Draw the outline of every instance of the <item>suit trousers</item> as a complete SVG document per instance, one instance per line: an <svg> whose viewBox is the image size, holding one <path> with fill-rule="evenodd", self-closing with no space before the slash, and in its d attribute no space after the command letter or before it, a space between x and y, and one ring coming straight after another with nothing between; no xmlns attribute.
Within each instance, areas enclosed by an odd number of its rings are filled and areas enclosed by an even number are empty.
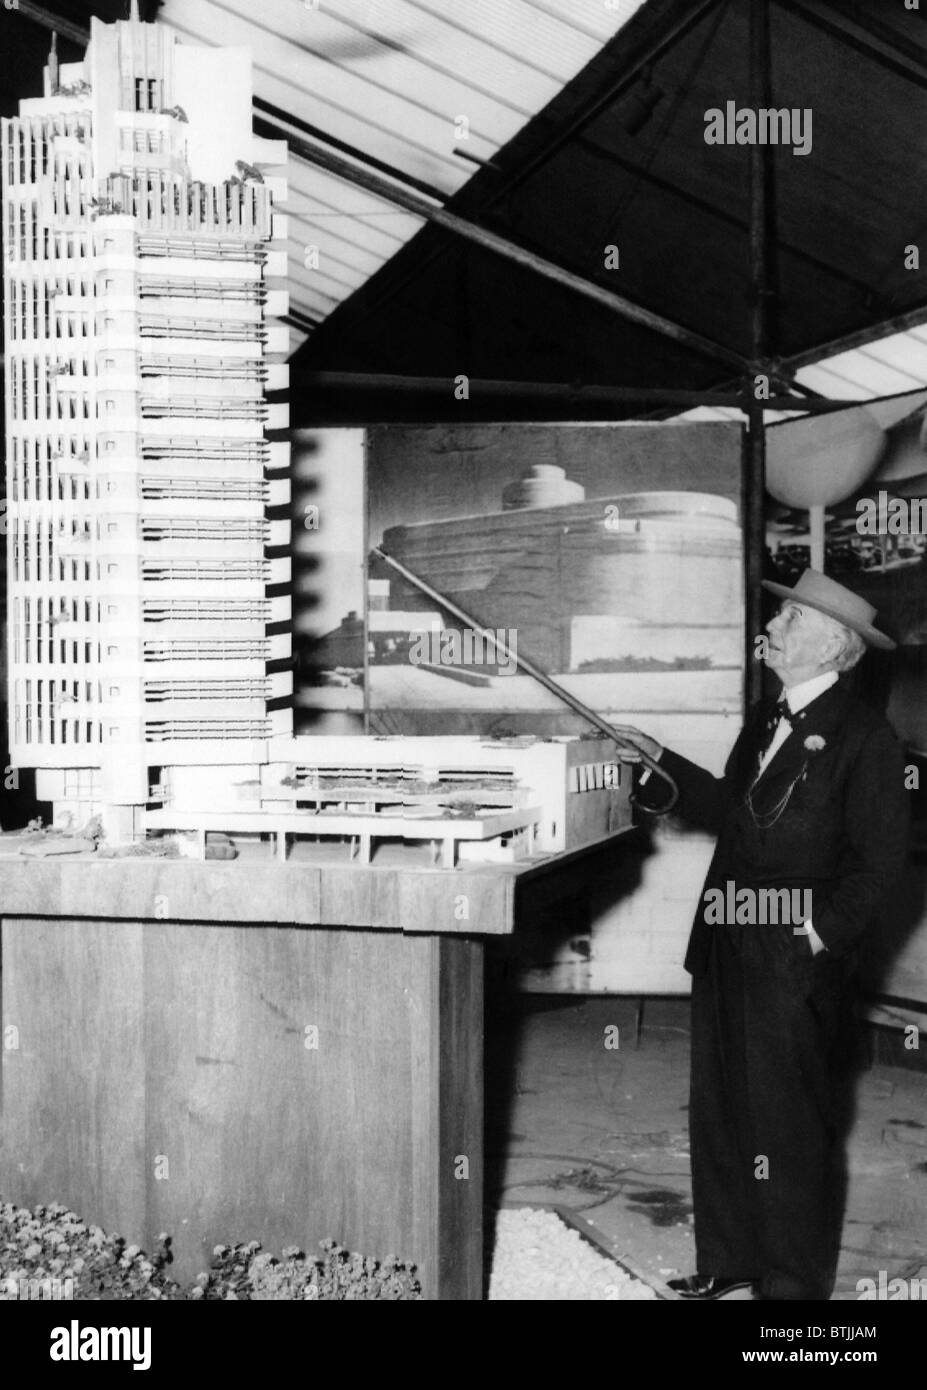
<svg viewBox="0 0 927 1390"><path fill-rule="evenodd" d="M693 980L690 1133L697 1268L700 1273L756 1280L761 1299L827 1300L833 1291L845 1188L842 1141L850 1074L845 1051L853 1005L846 961L834 960L825 952L813 958L809 941L786 923L744 926L720 925L714 928L707 969Z"/></svg>

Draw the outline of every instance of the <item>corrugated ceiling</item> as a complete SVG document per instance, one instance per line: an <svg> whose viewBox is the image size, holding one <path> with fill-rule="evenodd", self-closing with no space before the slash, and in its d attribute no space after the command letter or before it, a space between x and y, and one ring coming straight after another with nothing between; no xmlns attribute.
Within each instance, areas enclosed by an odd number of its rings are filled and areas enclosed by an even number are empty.
<svg viewBox="0 0 927 1390"><path fill-rule="evenodd" d="M320 0L277 0L259 5L242 0L165 0L158 17L191 43L249 46L253 50L255 96L290 120L267 113L285 131L326 136L358 150L432 191L438 206L460 189L475 171L477 161L489 160L574 77L641 6L642 0ZM290 301L304 327L320 322L412 237L423 221L293 157L290 169ZM457 138L455 124L461 116L468 122L466 137ZM295 350L307 333L293 326L292 346ZM318 267L307 264L307 250L318 248Z"/></svg>

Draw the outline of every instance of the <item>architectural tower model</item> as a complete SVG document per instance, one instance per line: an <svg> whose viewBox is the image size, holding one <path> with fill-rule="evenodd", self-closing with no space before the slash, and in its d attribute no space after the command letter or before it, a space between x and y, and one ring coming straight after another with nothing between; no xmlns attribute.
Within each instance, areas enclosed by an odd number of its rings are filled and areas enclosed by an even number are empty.
<svg viewBox="0 0 927 1390"><path fill-rule="evenodd" d="M272 741L292 734L290 637L287 407L267 400L287 387L287 328L272 321L287 312L285 218L274 209L286 196L286 145L252 135L251 57L245 49L207 49L180 44L166 27L139 22L135 5L132 20L109 25L94 19L84 62L59 66L53 41L42 98L23 100L19 116L2 124L8 513L9 699L12 764L37 769L37 795L75 825L100 813L108 839L126 842L142 835L144 811L172 798L172 779L224 764L229 776L255 777Z"/></svg>

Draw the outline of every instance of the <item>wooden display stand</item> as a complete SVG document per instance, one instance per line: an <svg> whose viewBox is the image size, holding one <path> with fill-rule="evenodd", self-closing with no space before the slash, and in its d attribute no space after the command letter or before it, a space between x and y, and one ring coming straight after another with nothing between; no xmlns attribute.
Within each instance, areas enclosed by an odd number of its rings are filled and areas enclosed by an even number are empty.
<svg viewBox="0 0 927 1390"><path fill-rule="evenodd" d="M23 1206L62 1201L82 1217L151 1250L162 1231L173 1237L173 1276L183 1283L208 1267L214 1245L257 1239L272 1253L295 1243L311 1254L325 1237L379 1259L391 1253L416 1263L427 1299L482 1298L483 955L485 938L513 931L516 883L563 861L552 855L526 866L492 865L457 870L89 858L1 863L3 1027L1 1195Z"/></svg>

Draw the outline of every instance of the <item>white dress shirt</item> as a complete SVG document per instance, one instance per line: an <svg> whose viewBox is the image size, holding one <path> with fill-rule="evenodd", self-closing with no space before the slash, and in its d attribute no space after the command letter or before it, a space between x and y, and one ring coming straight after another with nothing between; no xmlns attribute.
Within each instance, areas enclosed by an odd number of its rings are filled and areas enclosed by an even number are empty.
<svg viewBox="0 0 927 1390"><path fill-rule="evenodd" d="M838 676L836 671L831 670L784 690L785 700L792 714L796 714L836 683ZM760 761L757 777L762 773L785 742L793 728L787 719L781 718L775 731L773 739Z"/></svg>
<svg viewBox="0 0 927 1390"><path fill-rule="evenodd" d="M792 714L796 714L836 683L838 676L837 671L829 671L784 690L785 700ZM781 718L776 728L772 742L760 761L757 777L759 777L785 742L793 728L788 720ZM793 926L793 933L808 935L811 941L813 955L825 948L824 944L814 930L812 918L808 918L803 925Z"/></svg>

